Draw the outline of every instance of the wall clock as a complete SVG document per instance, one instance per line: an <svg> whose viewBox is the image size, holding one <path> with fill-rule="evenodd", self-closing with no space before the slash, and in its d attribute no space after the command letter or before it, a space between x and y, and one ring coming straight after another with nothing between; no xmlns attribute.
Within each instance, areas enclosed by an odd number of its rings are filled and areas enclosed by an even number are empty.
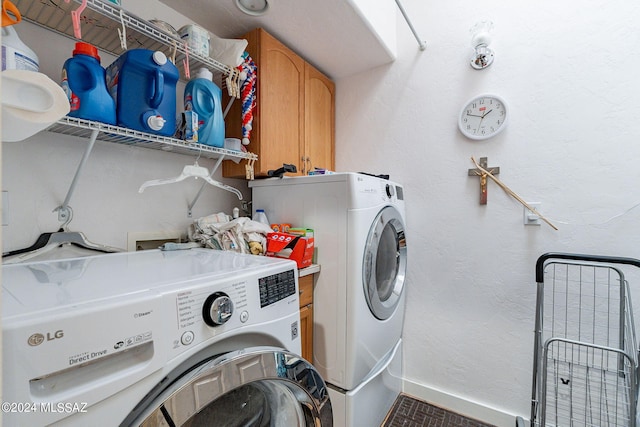
<svg viewBox="0 0 640 427"><path fill-rule="evenodd" d="M502 131L507 125L509 115L507 106L505 102L501 97L491 94L483 94L473 98L466 103L459 114L458 122L459 128L463 135L474 140L482 140L490 138Z"/></svg>

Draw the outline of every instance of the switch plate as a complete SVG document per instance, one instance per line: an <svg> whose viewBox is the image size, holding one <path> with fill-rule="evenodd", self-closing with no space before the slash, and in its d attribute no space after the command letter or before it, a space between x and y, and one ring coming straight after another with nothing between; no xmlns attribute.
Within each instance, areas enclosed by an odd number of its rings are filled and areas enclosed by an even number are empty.
<svg viewBox="0 0 640 427"><path fill-rule="evenodd" d="M542 221L540 217L531 211L527 208L523 206L523 221L524 225L535 225L540 226ZM539 212L541 208L541 202L527 202L530 206L534 208Z"/></svg>

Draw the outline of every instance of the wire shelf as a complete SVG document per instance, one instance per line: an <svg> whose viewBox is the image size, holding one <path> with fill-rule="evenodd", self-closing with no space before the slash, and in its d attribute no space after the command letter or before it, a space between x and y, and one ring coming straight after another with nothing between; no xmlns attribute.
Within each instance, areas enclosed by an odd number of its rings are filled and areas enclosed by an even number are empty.
<svg viewBox="0 0 640 427"><path fill-rule="evenodd" d="M103 141L164 151L173 153L190 155L197 154L205 158L216 159L222 156L226 159L240 159L257 160L257 155L253 153L235 151L177 139L138 131L108 124L70 117L65 117L49 127L46 131L72 136L89 138L94 130L100 131L99 140Z"/></svg>
<svg viewBox="0 0 640 427"><path fill-rule="evenodd" d="M186 56L186 49L184 41L164 31L150 23L126 11L113 3L100 0L88 0L86 9L82 13L81 20L82 40L117 57L123 53L118 32L123 24L127 27L126 38L128 49L143 48L153 50L163 50L167 57L171 57L174 47L177 51L176 65L182 68L182 61ZM67 3L63 0L14 0L13 2L20 11L22 18L28 21L70 38L75 39L71 17L71 11L77 9L81 1L75 0ZM204 57L189 51L189 69L194 69L205 66L213 72L219 72L226 76L231 73L231 68L209 57ZM184 69L180 75L184 76Z"/></svg>

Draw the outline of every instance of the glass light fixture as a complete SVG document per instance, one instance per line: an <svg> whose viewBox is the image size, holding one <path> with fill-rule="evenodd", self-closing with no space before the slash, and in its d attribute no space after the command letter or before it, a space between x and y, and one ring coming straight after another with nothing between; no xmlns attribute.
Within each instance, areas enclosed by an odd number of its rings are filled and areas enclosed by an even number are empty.
<svg viewBox="0 0 640 427"><path fill-rule="evenodd" d="M492 40L490 34L494 24L490 21L482 21L475 24L470 30L472 36L471 41L471 45L474 50L470 63L473 68L479 70L483 69L491 65L494 59L494 51L488 47Z"/></svg>
<svg viewBox="0 0 640 427"><path fill-rule="evenodd" d="M259 16L263 15L267 12L269 8L269 4L273 0L235 0L236 5L240 10L246 14L253 16Z"/></svg>

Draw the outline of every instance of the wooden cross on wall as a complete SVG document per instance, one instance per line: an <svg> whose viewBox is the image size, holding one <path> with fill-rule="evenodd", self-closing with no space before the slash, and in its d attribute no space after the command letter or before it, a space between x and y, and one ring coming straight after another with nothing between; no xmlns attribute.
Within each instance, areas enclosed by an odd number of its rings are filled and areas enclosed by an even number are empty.
<svg viewBox="0 0 640 427"><path fill-rule="evenodd" d="M468 169L468 176L476 176L480 178L480 205L487 205L487 174L478 168ZM482 168L489 172L493 175L498 175L500 171L500 167L494 167L488 168L488 162L487 157L481 157L479 163Z"/></svg>

